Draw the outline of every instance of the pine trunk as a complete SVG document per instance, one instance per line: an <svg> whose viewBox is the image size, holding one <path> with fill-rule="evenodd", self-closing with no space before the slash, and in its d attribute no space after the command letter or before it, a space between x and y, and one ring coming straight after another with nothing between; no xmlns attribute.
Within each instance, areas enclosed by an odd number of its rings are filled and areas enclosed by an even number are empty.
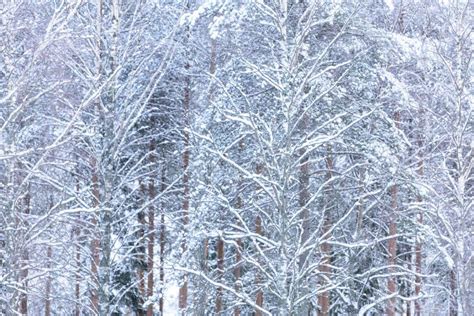
<svg viewBox="0 0 474 316"><path fill-rule="evenodd" d="M332 205L331 197L333 188L329 188L326 193L325 204L323 218L323 228L322 232L324 237L321 244L321 248L322 258L319 269L323 276L322 283L323 288L327 284L326 278L330 278L331 270L330 266L331 264L331 246L326 242L330 237L329 233L331 226L331 221L329 211ZM319 295L318 299L319 309L320 307L319 314L321 316L328 316L330 308L330 295L329 291L325 291ZM328 181L332 179L334 166L332 156L327 156L326 161L327 172L326 179Z"/></svg>
<svg viewBox="0 0 474 316"><path fill-rule="evenodd" d="M163 291L165 279L164 262L164 252L166 239L165 211L163 205L161 208L160 227L160 265L159 269L160 273L160 290L159 307L160 315L164 315L164 291ZM166 188L166 184L165 180L166 180L165 168L162 168L161 183L161 187L160 189L163 194Z"/></svg>
<svg viewBox="0 0 474 316"><path fill-rule="evenodd" d="M184 125L183 132L184 143L183 162L183 209L182 220L183 228L186 233L189 222L189 190L190 192L189 183L190 140L190 137L188 129L189 125L190 97L190 78L188 73L186 75L183 104ZM183 278L179 292L179 308L182 315L186 315L188 292L188 277L186 273ZM186 237L185 235L181 246L182 250L182 253L186 253L187 245ZM188 62L185 66L185 70L189 72L190 65Z"/></svg>
<svg viewBox="0 0 474 316"><path fill-rule="evenodd" d="M155 236L155 226L154 222L155 218L155 214L154 203L149 206L148 217L148 250L147 273L147 299L150 301L153 295L154 285L154 258ZM156 190L154 180L155 179L151 179L149 185L148 190L150 201L153 201L156 197ZM156 145L154 140L150 141L150 146L149 150L151 155L150 158L152 164L152 168L155 168L154 164L155 162L155 153ZM153 316L153 303L150 303L147 308L147 316Z"/></svg>

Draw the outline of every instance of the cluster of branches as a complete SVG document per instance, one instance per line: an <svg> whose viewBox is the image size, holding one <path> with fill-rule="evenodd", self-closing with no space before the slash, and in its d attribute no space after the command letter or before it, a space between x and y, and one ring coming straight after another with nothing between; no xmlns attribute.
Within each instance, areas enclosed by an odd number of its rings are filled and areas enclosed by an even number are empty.
<svg viewBox="0 0 474 316"><path fill-rule="evenodd" d="M232 0L182 1L67 0L55 1L17 0L0 3L0 315L210 315L372 315L473 314L473 199L472 49L473 1L382 1L324 0L236 1Z"/></svg>

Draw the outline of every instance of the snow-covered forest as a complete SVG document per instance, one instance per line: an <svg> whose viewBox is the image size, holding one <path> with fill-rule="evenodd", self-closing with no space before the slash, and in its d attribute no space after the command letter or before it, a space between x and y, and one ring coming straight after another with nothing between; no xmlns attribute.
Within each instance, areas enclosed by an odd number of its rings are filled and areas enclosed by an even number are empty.
<svg viewBox="0 0 474 316"><path fill-rule="evenodd" d="M234 315L361 315L431 315L474 316L474 214L473 45L474 0L0 0L0 315Z"/></svg>

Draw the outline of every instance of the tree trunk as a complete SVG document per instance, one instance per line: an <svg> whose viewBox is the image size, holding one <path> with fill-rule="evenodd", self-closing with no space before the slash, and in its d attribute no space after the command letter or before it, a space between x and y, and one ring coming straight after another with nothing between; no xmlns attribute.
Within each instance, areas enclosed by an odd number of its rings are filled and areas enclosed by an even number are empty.
<svg viewBox="0 0 474 316"><path fill-rule="evenodd" d="M323 276L322 283L323 287L326 283L325 278L330 278L331 268L330 269L331 259L331 245L326 242L330 237L329 232L331 225L331 221L329 211L332 205L331 196L331 192L334 190L331 188L326 191L326 196L328 196L325 202L323 218L323 228L322 232L324 237L322 241L321 246L322 259L320 264L319 269ZM319 295L318 299L318 303L320 308L319 313L320 316L328 316L330 308L330 295L329 291L325 291ZM330 155L326 159L326 166L328 170L327 172L326 179L328 182L332 177L334 168L333 159Z"/></svg>
<svg viewBox="0 0 474 316"><path fill-rule="evenodd" d="M241 281L241 270L242 252L241 254L242 248L242 244L241 239L237 239L236 244L237 244L236 251L236 263L234 271L234 275L236 283L235 288L238 293L241 289L240 283ZM234 307L234 316L240 316L241 312L239 306Z"/></svg>
<svg viewBox="0 0 474 316"><path fill-rule="evenodd" d="M415 248L415 270L416 274L415 279L415 295L418 297L421 291L421 287L422 279L421 281L422 263L422 247L420 238L417 238ZM418 167L417 172L420 178L424 177L424 171L423 148L423 138L424 114L422 110L420 110L420 115L422 123L421 126L422 130L419 132L417 141L418 145L418 149L420 153L420 157L418 163ZM420 227L423 223L423 213L422 204L423 200L422 196L418 193L417 200L420 209L417 220ZM415 300L415 316L421 316L422 311L420 299Z"/></svg>
<svg viewBox="0 0 474 316"><path fill-rule="evenodd" d="M139 297L137 307L136 305L138 315L144 315L145 313L142 308L145 301L146 292L145 275L146 259L147 253L146 255L145 226L146 226L145 213L144 211L141 211L137 214L139 227L138 232L138 250L137 256L138 266L137 270L138 286L138 291ZM146 185L140 180L140 190L145 201L146 201L147 189Z"/></svg>
<svg viewBox="0 0 474 316"><path fill-rule="evenodd" d="M218 238L220 239L217 242L217 265L218 281L221 282L222 280L223 275L224 271L224 242L222 238ZM216 304L216 313L219 314L222 312L223 305L222 298L223 290L221 286L220 285L217 289Z"/></svg>
<svg viewBox="0 0 474 316"><path fill-rule="evenodd" d="M397 237L393 237L388 240L388 269L389 275L387 287L389 296L397 292L396 278L390 274L395 273L395 269L397 250ZM398 198L398 188L397 184L393 184L390 189L391 203L390 217L389 230L389 236L395 236L397 233L397 220ZM396 298L394 297L389 299L386 310L387 316L395 316L396 310ZM400 113L396 111L394 116L394 120L397 128L399 128L400 117Z"/></svg>
<svg viewBox="0 0 474 316"><path fill-rule="evenodd" d="M97 166L97 162L95 158L93 158L91 163L92 167L92 190L93 208L97 210L93 215L91 223L92 227L91 255L91 270L93 282L91 293L91 308L94 314L99 314L99 297L98 293L99 283L99 276L98 272L99 262L99 239L97 229L96 231L98 225L97 216L99 216L100 195L99 190L99 182Z"/></svg>
<svg viewBox="0 0 474 316"><path fill-rule="evenodd" d="M261 287L261 284L262 280L259 272L257 269L255 280L256 285L258 288L256 296L256 305L260 307L263 307L263 299L264 301L263 291ZM261 217L257 213L255 224L255 231L257 235L263 235L263 232L262 221ZM258 163L256 169L256 173L260 175L263 171L263 165L260 163ZM263 315L261 311L257 309L255 311L255 316L261 316Z"/></svg>
<svg viewBox="0 0 474 316"><path fill-rule="evenodd" d="M449 316L457 316L458 314L458 307L457 296L458 298L457 289L457 285L456 274L454 268L449 272L450 284L450 295L449 312Z"/></svg>
<svg viewBox="0 0 474 316"><path fill-rule="evenodd" d="M257 270L256 279L256 285L259 287L256 296L256 305L260 307L263 307L263 292L261 286L261 277L259 272ZM261 218L258 214L256 218L255 230L256 234L261 235L263 235L262 222ZM258 316L262 316L262 312L259 310L255 310L255 315Z"/></svg>
<svg viewBox="0 0 474 316"><path fill-rule="evenodd" d="M148 251L147 274L147 299L149 300L153 297L154 283L154 257L155 235L155 226L154 222L155 218L155 214L154 203L149 206L148 219ZM148 187L150 201L153 201L156 197L156 190L155 185L153 177L149 183L149 189ZM152 164L152 168L155 168L155 153L156 145L154 140L150 141L150 146L149 150L151 155L150 158ZM147 316L153 316L153 303L150 303L147 308Z"/></svg>
<svg viewBox="0 0 474 316"><path fill-rule="evenodd" d="M52 278L50 274L51 273L52 263L52 249L51 245L48 245L47 250L47 263L48 275L46 280L45 297L45 316L50 316L51 314L51 288Z"/></svg>
<svg viewBox="0 0 474 316"><path fill-rule="evenodd" d="M183 131L184 141L183 164L183 168L184 172L183 177L183 209L182 222L185 235L186 235L187 227L189 223L189 206L190 202L189 191L190 191L189 184L189 174L190 146L190 137L188 129L189 125L190 97L190 78L188 74L186 75L183 104L184 126ZM179 292L179 307L181 315L186 315L188 288L187 274L184 274L181 286ZM186 237L184 235L181 247L183 254L185 253L187 248ZM186 62L185 71L189 71L190 64Z"/></svg>
<svg viewBox="0 0 474 316"><path fill-rule="evenodd" d="M161 208L160 229L160 269L159 267L160 273L160 290L159 307L160 315L164 315L164 299L163 297L164 293L163 289L165 280L164 261L164 252L166 240L165 237L166 230L165 221L165 213L163 205ZM162 168L161 183L161 187L160 189L163 194L166 188L165 176L166 176L165 172L165 168Z"/></svg>
<svg viewBox="0 0 474 316"><path fill-rule="evenodd" d="M81 271L81 247L79 237L80 239L80 231L79 224L76 228L76 247L75 252L76 252L75 256L76 262L76 267L75 288L75 299L76 303L75 308L75 316L80 316L81 312L81 303L80 305L81 297L80 293Z"/></svg>
<svg viewBox="0 0 474 316"><path fill-rule="evenodd" d="M241 288L240 284L242 271L241 272L242 250L242 243L240 237L236 242L236 253L234 273L235 283L235 288L236 292L240 292ZM236 208L240 210L243 206L242 192L239 192L237 198ZM240 316L241 312L240 311L240 307L237 305L234 309L234 316ZM239 148L242 152L244 145L243 138L239 143ZM239 190L242 190L242 179L240 176L239 183Z"/></svg>
<svg viewBox="0 0 474 316"><path fill-rule="evenodd" d="M29 272L29 252L28 245L25 244L22 250L21 262L20 275L20 283L24 291L20 295L20 315L28 315L28 293L27 295L28 287L28 280L27 280ZM28 187L28 191L25 195L24 200L24 213L26 217L30 214L30 202L31 198ZM24 221L24 225L27 226L27 218L25 218Z"/></svg>

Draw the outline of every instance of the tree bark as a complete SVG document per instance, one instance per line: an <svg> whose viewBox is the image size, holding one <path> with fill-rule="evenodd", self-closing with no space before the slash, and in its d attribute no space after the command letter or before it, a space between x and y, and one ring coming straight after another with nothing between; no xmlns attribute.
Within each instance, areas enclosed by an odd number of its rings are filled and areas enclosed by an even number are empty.
<svg viewBox="0 0 474 316"><path fill-rule="evenodd" d="M331 268L330 269L331 259L331 245L326 242L330 237L329 232L331 225L331 220L329 210L331 207L331 196L330 192L334 189L329 187L326 194L329 198L326 199L324 208L323 221L323 228L322 232L324 237L322 241L321 246L322 259L320 264L319 269L323 276L322 283L321 281L323 287L326 283L325 278L330 278ZM319 316L328 316L330 309L330 295L329 291L325 291L319 295L318 300L319 308ZM326 160L326 166L328 170L326 176L326 180L328 181L333 177L334 164L333 159L329 154ZM328 185L332 186L331 184Z"/></svg>
<svg viewBox="0 0 474 316"><path fill-rule="evenodd" d="M155 226L154 222L155 218L155 210L153 202L149 207L148 216L148 250L147 273L147 299L149 300L153 297L154 283L154 258L155 236ZM153 201L156 197L156 190L155 186L154 179L151 179L148 188L150 201ZM150 159L152 163L152 168L155 168L154 164L155 162L155 153L156 145L154 139L150 143L149 150L151 155ZM147 316L153 316L153 308L154 304L150 303L147 308Z"/></svg>
<svg viewBox="0 0 474 316"><path fill-rule="evenodd" d="M415 247L415 270L416 274L415 279L415 294L417 297L420 295L422 282L421 278L422 266L422 247L420 238L417 237ZM422 130L418 133L418 137L417 141L418 145L418 149L420 153L420 157L418 162L418 166L417 173L421 179L424 175L424 169L423 146L423 138L424 114L422 110L420 110L421 126ZM417 196L417 201L419 205L420 210L418 214L417 221L420 227L423 225L423 211L422 207L423 199L419 193ZM420 299L415 300L415 316L421 316L422 310Z"/></svg>
<svg viewBox="0 0 474 316"><path fill-rule="evenodd" d="M458 314L458 308L457 295L458 297L457 290L457 286L456 273L454 267L449 273L450 291L449 314L449 316L457 316Z"/></svg>
<svg viewBox="0 0 474 316"><path fill-rule="evenodd" d="M262 280L259 272L257 270L256 274L255 281L258 288L256 296L256 305L260 307L263 307L263 299L264 301L263 291L261 287L261 284ZM257 235L263 235L263 233L262 220L258 213L255 222L255 231ZM263 165L259 163L260 164L257 164L256 170L257 174L261 174L263 170ZM261 311L257 309L255 311L255 316L261 316L263 315Z"/></svg>
<svg viewBox="0 0 474 316"><path fill-rule="evenodd" d="M394 294L397 292L396 278L390 274L395 273L395 268L397 252L397 237L391 237L388 241L388 269L389 275L387 287L389 295ZM390 189L391 206L390 215L389 232L389 236L395 236L397 233L397 220L398 198L398 188L397 184L393 184ZM393 297L388 300L387 305L386 312L387 316L395 316L396 312L396 299L397 298ZM400 117L400 113L396 110L394 117L395 123L397 128L399 128Z"/></svg>
<svg viewBox="0 0 474 316"><path fill-rule="evenodd" d="M48 275L46 281L45 296L45 316L50 316L51 314L51 287L52 279L51 275L49 275L51 273L52 263L52 249L51 245L48 245L47 250L47 263Z"/></svg>
<svg viewBox="0 0 474 316"><path fill-rule="evenodd" d="M166 235L165 213L163 205L161 208L160 229L160 265L159 269L160 273L160 290L159 307L160 315L164 315L164 299L163 297L164 293L163 289L165 280L164 261L164 252L166 240ZM162 168L161 181L161 187L160 189L163 194L166 188L166 184L165 180L166 180L165 168Z"/></svg>
<svg viewBox="0 0 474 316"><path fill-rule="evenodd" d="M221 237L217 242L217 267L218 279L220 283L222 280L223 275L224 271L224 242ZM223 304L222 300L223 290L221 286L218 286L217 290L216 301L216 313L219 314L222 312Z"/></svg>
<svg viewBox="0 0 474 316"><path fill-rule="evenodd" d="M92 165L92 192L93 208L97 210L93 215L91 223L92 227L92 231L91 252L91 270L93 282L91 293L91 309L95 314L99 314L99 297L98 293L99 283L99 276L98 272L99 262L99 240L98 233L96 229L98 225L97 216L99 216L100 195L99 190L99 182L97 166L97 162L95 158L92 158L91 167Z"/></svg>
<svg viewBox="0 0 474 316"><path fill-rule="evenodd" d="M260 307L263 307L263 292L261 286L261 277L259 272L257 270L256 277L256 285L259 287L256 296L256 305ZM263 235L262 222L261 218L258 214L256 218L255 230L256 234L261 235ZM262 312L259 310L255 310L255 315L258 316L262 316Z"/></svg>
<svg viewBox="0 0 474 316"><path fill-rule="evenodd" d="M184 140L183 165L184 174L183 175L183 211L182 222L185 235L186 234L188 223L189 225L189 206L190 202L189 191L190 191L189 184L189 173L190 151L190 137L188 129L189 125L190 97L190 78L188 74L186 74L183 104L184 126L183 135ZM188 290L188 278L187 274L184 274L181 286L179 292L179 308L182 315L186 314ZM186 236L184 236L181 247L184 254L186 252L187 246ZM189 71L190 64L186 62L185 71Z"/></svg>
<svg viewBox="0 0 474 316"><path fill-rule="evenodd" d="M27 280L29 273L29 252L28 245L25 244L22 250L21 262L20 275L20 283L25 291L20 294L20 315L28 315L28 293L27 295L28 287L28 280ZM24 200L24 213L26 218L30 213L30 202L31 198L30 193L28 187L28 191L25 195ZM25 226L27 226L27 218L24 219Z"/></svg>

